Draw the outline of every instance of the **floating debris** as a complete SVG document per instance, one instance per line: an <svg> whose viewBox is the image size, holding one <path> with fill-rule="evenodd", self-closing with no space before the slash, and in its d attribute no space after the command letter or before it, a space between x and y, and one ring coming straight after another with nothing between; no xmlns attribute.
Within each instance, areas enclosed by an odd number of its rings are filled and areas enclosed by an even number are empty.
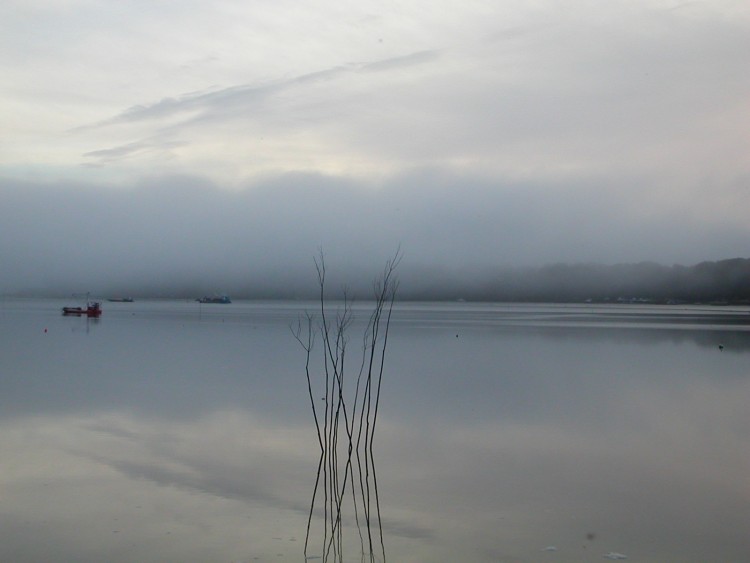
<svg viewBox="0 0 750 563"><path fill-rule="evenodd" d="M603 555L604 558L612 560L624 560L628 558L626 555L620 553L614 552L610 552L608 553Z"/></svg>
<svg viewBox="0 0 750 563"><path fill-rule="evenodd" d="M555 552L557 551L557 547L555 546L548 546L544 548L543 547L542 551L551 552Z"/></svg>

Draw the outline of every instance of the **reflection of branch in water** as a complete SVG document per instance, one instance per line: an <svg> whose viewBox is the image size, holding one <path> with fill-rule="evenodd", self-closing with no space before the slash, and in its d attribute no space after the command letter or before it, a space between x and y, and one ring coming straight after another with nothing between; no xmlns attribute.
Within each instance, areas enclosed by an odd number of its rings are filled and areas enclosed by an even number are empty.
<svg viewBox="0 0 750 563"><path fill-rule="evenodd" d="M332 319L324 297L326 271L323 254L315 261L320 289L320 319L316 328L313 315L307 313L293 330L293 334L306 353L305 370L312 410L321 451L308 519L304 552L306 557L320 484L323 483L323 560L343 561L344 541L343 527L344 507L350 498L355 523L359 537L362 560L376 561L376 550L385 562L385 551L373 447L391 314L398 284L394 274L401 257L399 250L387 263L381 276L374 284L374 307L363 335L361 361L353 392L346 386L345 367L348 333L353 317L350 301L345 290L342 304ZM311 370L311 356L318 333L322 341L323 366L322 381L325 388L323 413L319 413ZM377 537L373 538L373 525L377 523Z"/></svg>

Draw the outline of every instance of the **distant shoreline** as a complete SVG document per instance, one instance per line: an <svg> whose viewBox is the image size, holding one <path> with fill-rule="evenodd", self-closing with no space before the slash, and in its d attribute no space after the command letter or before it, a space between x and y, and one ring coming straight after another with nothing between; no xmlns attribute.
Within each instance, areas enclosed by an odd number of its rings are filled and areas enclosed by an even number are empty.
<svg viewBox="0 0 750 563"><path fill-rule="evenodd" d="M398 273L400 281L397 297L398 301L530 303L627 304L741 306L750 304L750 259L735 258L714 262L704 262L691 266L665 266L650 262L611 265L593 264L553 264L535 268L506 268L477 272L419 268L405 264ZM217 276L214 287L209 288L186 280L178 286L165 284L125 284L115 287L110 285L97 287L93 283L84 289L102 300L126 294L136 299L150 298L195 299L215 293L215 287L222 287L222 293L239 300L316 300L320 298L319 290L315 283L290 274L277 279L259 274L256 278L232 283ZM81 293L81 289L52 285L44 288L0 289L0 295L22 297L67 297ZM347 281L347 296L357 300L366 300L372 293L372 281L360 272ZM342 296L342 285L332 282L326 289L326 299L336 299Z"/></svg>

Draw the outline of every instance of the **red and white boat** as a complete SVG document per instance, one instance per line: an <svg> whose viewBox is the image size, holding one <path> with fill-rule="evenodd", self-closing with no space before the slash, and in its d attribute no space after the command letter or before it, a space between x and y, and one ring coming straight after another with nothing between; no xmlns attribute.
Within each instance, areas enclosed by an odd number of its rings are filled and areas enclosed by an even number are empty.
<svg viewBox="0 0 750 563"><path fill-rule="evenodd" d="M102 311L100 302L89 301L87 297L86 307L63 307L62 310L63 315L71 315L93 317L98 317L101 315Z"/></svg>

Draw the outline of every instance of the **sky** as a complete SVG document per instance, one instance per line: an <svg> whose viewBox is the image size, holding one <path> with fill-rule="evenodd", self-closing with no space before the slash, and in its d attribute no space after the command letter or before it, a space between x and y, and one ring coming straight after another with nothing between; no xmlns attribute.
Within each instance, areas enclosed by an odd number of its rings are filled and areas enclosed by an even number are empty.
<svg viewBox="0 0 750 563"><path fill-rule="evenodd" d="M108 291L183 285L205 292L236 290L243 284L315 284L313 258L321 250L342 277L374 274L401 247L403 273L416 279L440 272L469 276L494 268L535 266L560 262L688 264L750 255L750 161L750 7L745 1L599 0L544 1L471 0L312 2L227 0L167 2L84 0L5 0L0 13L0 293L57 288Z"/></svg>

